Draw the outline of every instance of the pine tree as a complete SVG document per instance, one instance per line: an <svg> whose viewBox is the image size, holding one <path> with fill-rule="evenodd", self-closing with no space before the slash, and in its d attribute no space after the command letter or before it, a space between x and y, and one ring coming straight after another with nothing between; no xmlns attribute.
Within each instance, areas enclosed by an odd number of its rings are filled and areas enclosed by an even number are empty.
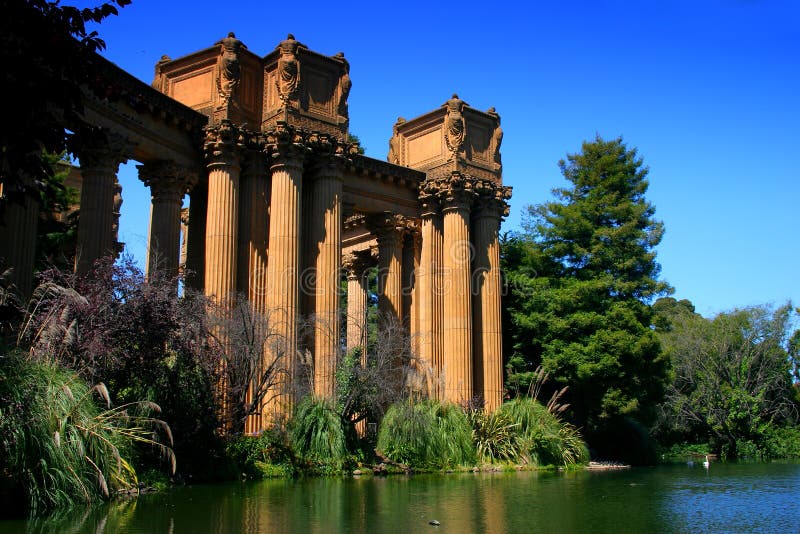
<svg viewBox="0 0 800 534"><path fill-rule="evenodd" d="M588 432L589 438L625 417L649 424L653 417L655 406L662 397L669 367L651 326L652 316L649 304L653 298L672 292L668 284L658 279L660 268L653 251L663 236L663 224L654 219L654 207L645 200L648 171L634 149L628 149L621 138L607 141L599 137L583 144L581 153L568 155L558 166L572 186L553 190L556 200L529 207L524 232L504 241L503 258L510 291L506 301L513 349L509 363L509 389L522 393L533 376L533 369L540 363L560 387L569 386L570 418Z"/></svg>

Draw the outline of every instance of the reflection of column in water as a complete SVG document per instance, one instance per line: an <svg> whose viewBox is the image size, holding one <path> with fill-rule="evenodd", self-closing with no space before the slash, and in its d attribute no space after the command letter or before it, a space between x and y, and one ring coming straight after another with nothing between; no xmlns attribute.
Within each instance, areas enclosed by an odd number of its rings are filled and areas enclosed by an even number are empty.
<svg viewBox="0 0 800 534"><path fill-rule="evenodd" d="M482 531L488 533L502 533L507 531L506 524L506 517L505 497L503 489L505 484L503 479L492 474L488 474L475 486L478 487L481 495L481 505L483 520L483 526Z"/></svg>

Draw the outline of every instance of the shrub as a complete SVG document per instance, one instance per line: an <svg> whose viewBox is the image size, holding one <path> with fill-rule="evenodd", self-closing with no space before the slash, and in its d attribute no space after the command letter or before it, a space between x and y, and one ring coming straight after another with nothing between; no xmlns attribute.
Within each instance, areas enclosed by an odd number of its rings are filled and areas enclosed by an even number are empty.
<svg viewBox="0 0 800 534"><path fill-rule="evenodd" d="M634 419L627 417L617 417L607 421L603 428L591 435L590 440L594 449L599 457L625 462L634 465L655 465L659 458L656 444L650 434L649 429Z"/></svg>
<svg viewBox="0 0 800 534"><path fill-rule="evenodd" d="M26 495L30 509L35 512L76 503L91 503L110 497L115 491L135 488L137 483L136 473L130 461L134 445L138 443L156 447L169 459L174 473L175 460L170 449L154 441L154 426L164 430L171 441L168 427L163 422L149 417L147 412L160 411L153 403L135 403L111 408L108 391L102 383L91 388L73 372L48 363L34 362L18 354L0 356L0 462L0 471L6 470L12 475ZM101 410L94 400L96 396L105 401L107 409Z"/></svg>
<svg viewBox="0 0 800 534"><path fill-rule="evenodd" d="M286 434L277 428L269 428L257 436L239 435L230 437L226 443L225 450L227 458L233 463L237 474L242 474L251 478L264 478L276 476L289 476L293 472L291 452Z"/></svg>
<svg viewBox="0 0 800 534"><path fill-rule="evenodd" d="M776 458L795 459L800 458L800 427L792 426L787 427L771 427L767 433L764 442L764 455L769 458Z"/></svg>
<svg viewBox="0 0 800 534"><path fill-rule="evenodd" d="M507 414L498 412L488 414L481 410L472 410L468 413L472 429L472 434L478 460L488 463L493 463L511 461L515 460L520 453L517 437L518 424L511 421Z"/></svg>
<svg viewBox="0 0 800 534"><path fill-rule="evenodd" d="M466 415L460 407L431 400L422 401L401 401L390 406L381 424L378 436L377 449L389 459L418 468L442 469L458 465L466 465L475 462L475 450L472 440L472 430Z"/></svg>

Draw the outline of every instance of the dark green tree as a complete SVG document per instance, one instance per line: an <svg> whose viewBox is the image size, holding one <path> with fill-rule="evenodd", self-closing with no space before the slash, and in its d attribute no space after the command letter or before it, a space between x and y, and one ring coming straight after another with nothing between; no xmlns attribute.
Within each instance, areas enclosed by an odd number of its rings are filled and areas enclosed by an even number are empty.
<svg viewBox="0 0 800 534"><path fill-rule="evenodd" d="M505 304L511 340L508 386L512 392L524 393L538 364L547 369L556 387L569 386L570 417L574 423L584 427L591 444L599 448L601 431L617 425L624 417L648 424L654 417L656 404L661 400L668 375L668 360L663 357L659 342L652 328L651 299L672 291L668 284L658 279L660 267L655 260L655 248L663 234L663 224L654 219L654 208L645 198L648 171L634 149L629 149L620 138L607 141L599 137L583 144L581 153L569 155L558 164L570 187L553 190L556 200L529 207L524 232L503 240L503 261L509 289Z"/></svg>
<svg viewBox="0 0 800 534"><path fill-rule="evenodd" d="M69 159L60 156L45 154L44 161L56 171L54 175L42 181L40 193L36 243L36 260L35 269L39 271L54 267L63 270L73 269L75 248L77 236L77 211L71 211L77 204L79 199L77 190L64 184L70 171Z"/></svg>
<svg viewBox="0 0 800 534"><path fill-rule="evenodd" d="M111 0L96 7L81 9L43 0L0 0L0 57L2 86L13 95L14 104L6 107L0 129L0 181L3 185L3 195L0 199L0 218L6 201L19 202L28 194L38 200L40 192L46 189L46 181L55 174L54 163L44 153L60 154L71 149L71 141L86 127L82 118L82 86L92 79L94 54L106 47L96 31L87 30L87 24L100 22L108 16L117 14L117 7L129 4L131 0Z"/></svg>

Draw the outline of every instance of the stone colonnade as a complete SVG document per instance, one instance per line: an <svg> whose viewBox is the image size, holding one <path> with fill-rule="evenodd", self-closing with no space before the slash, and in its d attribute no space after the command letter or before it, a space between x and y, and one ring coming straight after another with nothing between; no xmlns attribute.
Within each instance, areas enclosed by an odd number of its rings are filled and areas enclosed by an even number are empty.
<svg viewBox="0 0 800 534"><path fill-rule="evenodd" d="M186 191L191 195L186 256L187 284L201 290L224 307L233 306L237 294L245 294L253 311L268 318L264 357L255 375L269 367L282 368L282 385L267 393L249 390L244 401L261 403L245 424L245 432L257 432L289 410L297 384L301 349L311 354L313 394L331 399L335 393L335 371L342 347L340 331L340 284L343 266L347 277L346 349L367 346L367 301L366 268L378 264L378 307L384 317L393 317L410 333L417 358L430 377L429 392L445 400L463 403L480 396L491 411L502 403L502 356L500 320L499 228L511 190L493 181L455 172L419 183L419 216L414 218L387 212L368 213L364 222L377 241L377 250L363 250L342 258L343 184L351 146L320 134L308 134L284 125L268 133L246 132L225 121L207 130L204 147L207 179L199 179L200 172L160 160L139 165L140 178L151 188L152 198L148 259L148 276L160 270L171 275L178 272L181 201ZM114 175L124 152L97 149L83 157L85 185L78 250L93 250L78 257L77 270L87 270L92 261L113 248ZM300 317L313 318L311 332L301 334Z"/></svg>
<svg viewBox="0 0 800 534"><path fill-rule="evenodd" d="M435 375L444 377L442 397L449 401L463 403L478 397L484 401L487 410L492 411L502 403L502 340L500 322L501 302L499 251L499 229L501 220L507 213L507 200L510 196L510 189L490 180L475 178L453 171L449 176L426 180L421 189L422 247L419 273L417 279L419 294L419 358L433 369Z"/></svg>

